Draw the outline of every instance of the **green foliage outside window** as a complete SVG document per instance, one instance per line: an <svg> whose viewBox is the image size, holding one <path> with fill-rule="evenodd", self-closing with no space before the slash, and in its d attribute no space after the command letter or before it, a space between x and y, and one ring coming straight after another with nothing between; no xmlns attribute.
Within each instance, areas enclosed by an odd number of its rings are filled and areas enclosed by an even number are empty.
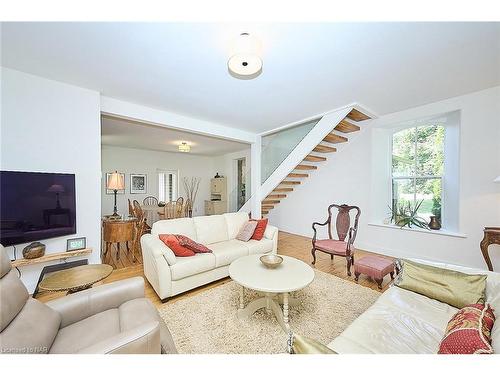
<svg viewBox="0 0 500 375"><path fill-rule="evenodd" d="M393 192L392 207L393 211L400 207L410 204L414 207L418 206L418 214L428 220L431 215L437 216L438 220L441 220L441 213L442 179L444 163L444 144L445 128L437 124L430 124L401 130L393 135L392 170L393 179L392 188Z"/></svg>

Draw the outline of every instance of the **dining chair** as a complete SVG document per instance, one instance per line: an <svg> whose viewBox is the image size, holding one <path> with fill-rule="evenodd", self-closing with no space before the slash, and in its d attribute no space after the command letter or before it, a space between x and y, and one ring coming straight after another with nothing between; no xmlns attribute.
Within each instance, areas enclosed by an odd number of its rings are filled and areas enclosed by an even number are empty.
<svg viewBox="0 0 500 375"><path fill-rule="evenodd" d="M183 197L179 197L175 203L175 218L180 218L184 217L183 204L184 200Z"/></svg>
<svg viewBox="0 0 500 375"><path fill-rule="evenodd" d="M165 206L162 206L161 208L160 206L157 212L159 219L160 220L164 220L166 218L165 211Z"/></svg>
<svg viewBox="0 0 500 375"><path fill-rule="evenodd" d="M158 200L157 198L152 196L147 196L149 197L144 198L143 203L143 205L147 205L156 206L158 205Z"/></svg>
<svg viewBox="0 0 500 375"><path fill-rule="evenodd" d="M354 253L355 249L353 245L357 234L359 217L361 212L359 207L356 206L331 204L328 208L328 219L323 223L313 222L312 227L314 233L312 241L312 249L311 253L313 257L313 266L316 261L315 251L319 251L330 254L332 261L335 255L347 258L347 275L351 276L350 268L354 263ZM328 225L328 239L317 239L317 231L316 226L325 226ZM332 221L332 209L334 208L338 210L335 222ZM332 227L334 224L338 239L334 239L332 235ZM355 211L354 224L355 225L351 226L351 211Z"/></svg>
<svg viewBox="0 0 500 375"><path fill-rule="evenodd" d="M192 217L192 203L190 199L188 197L185 202L183 206L183 213L184 217Z"/></svg>
<svg viewBox="0 0 500 375"><path fill-rule="evenodd" d="M144 217L142 218L137 220L135 224L134 242L133 245L133 256L134 262L137 257L134 253L140 254L142 260L142 249L141 245L140 240L143 234L147 233L147 227L146 218Z"/></svg>
<svg viewBox="0 0 500 375"><path fill-rule="evenodd" d="M144 226L142 232L141 232L139 237L146 233L150 233L151 229L151 228L147 223L147 221L143 210L141 206L137 200L134 200L133 203L136 218L137 218L139 222L143 222L144 220Z"/></svg>
<svg viewBox="0 0 500 375"><path fill-rule="evenodd" d="M128 212L130 217L135 217L135 213L133 204L131 202L129 198L128 200Z"/></svg>
<svg viewBox="0 0 500 375"><path fill-rule="evenodd" d="M170 220L168 219L174 219L176 216L176 202L171 201L167 203L166 204L164 208L165 208L165 215L164 219Z"/></svg>

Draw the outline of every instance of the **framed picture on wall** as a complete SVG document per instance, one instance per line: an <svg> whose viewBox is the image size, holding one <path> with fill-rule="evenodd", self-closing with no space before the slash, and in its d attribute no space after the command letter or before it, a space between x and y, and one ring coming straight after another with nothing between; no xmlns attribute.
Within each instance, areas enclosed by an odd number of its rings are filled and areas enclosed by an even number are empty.
<svg viewBox="0 0 500 375"><path fill-rule="evenodd" d="M145 174L130 174L130 193L133 194L146 194L147 192L147 175Z"/></svg>
<svg viewBox="0 0 500 375"><path fill-rule="evenodd" d="M107 196L108 195L113 195L114 193L115 192L111 189L107 189L108 184L109 180L112 174L113 173L106 173L105 187ZM123 190L117 190L117 194L125 194L125 189L121 189ZM125 175L124 173L120 173L121 176L125 185Z"/></svg>

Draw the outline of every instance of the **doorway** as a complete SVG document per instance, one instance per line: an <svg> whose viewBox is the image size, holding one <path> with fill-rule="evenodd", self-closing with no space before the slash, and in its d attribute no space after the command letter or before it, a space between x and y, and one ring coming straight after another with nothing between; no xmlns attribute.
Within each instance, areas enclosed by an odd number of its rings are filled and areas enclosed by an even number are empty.
<svg viewBox="0 0 500 375"><path fill-rule="evenodd" d="M246 158L237 159L237 211L245 204L246 200Z"/></svg>

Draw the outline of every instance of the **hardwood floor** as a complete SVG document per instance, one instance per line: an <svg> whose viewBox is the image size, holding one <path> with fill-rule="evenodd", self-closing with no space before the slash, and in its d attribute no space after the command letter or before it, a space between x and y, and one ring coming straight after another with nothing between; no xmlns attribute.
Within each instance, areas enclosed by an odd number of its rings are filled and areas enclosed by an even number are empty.
<svg viewBox="0 0 500 375"><path fill-rule="evenodd" d="M312 257L310 252L311 248L311 239L306 237L296 235L284 232L279 232L278 253L294 257L302 260L311 265ZM102 284L137 276L144 277L146 286L145 291L145 295L157 306L163 304L144 276L141 258L141 263L132 264L122 268L115 269L110 276L103 281L94 285ZM346 262L345 258L337 257L332 261L329 255L320 252L316 252L317 259L315 268L347 280L354 282L354 274L350 277L347 276L346 269ZM230 281L229 277L173 297L165 303L171 303L178 300L192 296ZM49 292L42 292L37 295L38 300L45 302L65 295L64 292L51 293ZM361 274L359 280L359 284L378 291L377 284L372 280ZM362 250L357 250L355 254L355 259L371 254ZM389 275L384 278L384 286L383 291L387 289L390 281ZM122 253L121 258L128 256ZM121 251L127 251L122 248Z"/></svg>
<svg viewBox="0 0 500 375"><path fill-rule="evenodd" d="M128 251L126 246L123 242L118 250L117 244L112 244L107 252L104 256L102 260L103 263L111 265L115 271L116 270L131 267L142 264L142 255L140 249L135 252L136 258L135 262L133 261L132 248L130 244ZM102 246L103 250L105 247L104 242ZM118 252L120 255L118 258Z"/></svg>

